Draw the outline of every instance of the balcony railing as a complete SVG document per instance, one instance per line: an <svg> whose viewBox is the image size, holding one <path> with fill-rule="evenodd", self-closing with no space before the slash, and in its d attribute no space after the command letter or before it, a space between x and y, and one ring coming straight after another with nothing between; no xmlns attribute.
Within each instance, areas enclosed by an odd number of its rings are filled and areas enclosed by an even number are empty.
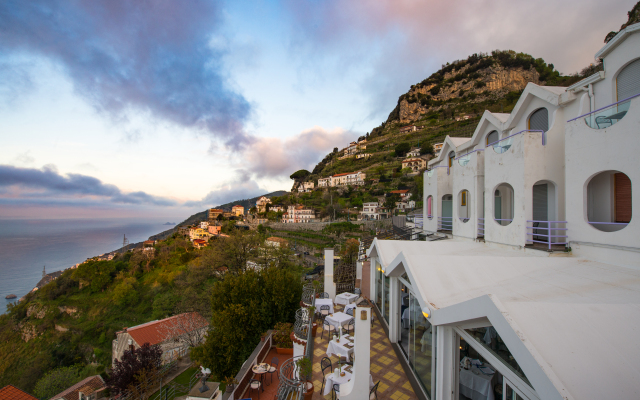
<svg viewBox="0 0 640 400"><path fill-rule="evenodd" d="M640 92L639 94L632 96L628 98L598 109L569 120L566 122L570 122L582 118L584 118L585 123L591 128L596 129L602 129L607 128L615 124L624 118L630 106L630 101L635 98L640 96Z"/></svg>
<svg viewBox="0 0 640 400"><path fill-rule="evenodd" d="M453 218L451 217L438 217L438 230L447 230L451 231L452 229L452 222Z"/></svg>
<svg viewBox="0 0 640 400"><path fill-rule="evenodd" d="M484 237L484 218L478 218L478 226L477 237Z"/></svg>
<svg viewBox="0 0 640 400"><path fill-rule="evenodd" d="M276 396L276 400L302 400L305 392L305 383L306 381L299 376L299 369L297 363L302 357L300 356L296 356L284 361L280 368L279 377L280 382Z"/></svg>
<svg viewBox="0 0 640 400"><path fill-rule="evenodd" d="M424 221L423 214L414 214L414 227L417 228L423 228L424 224Z"/></svg>
<svg viewBox="0 0 640 400"><path fill-rule="evenodd" d="M484 149L478 149L471 151L456 158L456 160L458 160L459 165L464 166L466 166L470 160L470 157L472 153L477 152L484 151Z"/></svg>
<svg viewBox="0 0 640 400"><path fill-rule="evenodd" d="M499 140L491 143L487 144L485 148L491 146L497 154L501 154L507 151L511 147L513 138L515 136L521 134L525 132L538 132L542 133L542 146L546 145L546 135L544 131L540 130L532 130L526 129L528 130L523 130Z"/></svg>
<svg viewBox="0 0 640 400"><path fill-rule="evenodd" d="M435 169L440 168L447 168L447 173L449 176L450 170L448 166L435 166L433 167L427 171L427 175L428 177L432 177L435 172Z"/></svg>
<svg viewBox="0 0 640 400"><path fill-rule="evenodd" d="M568 245L568 235L566 235L568 228L566 227L567 221L553 221L531 220L527 220L527 223L532 225L526 225L527 230L533 230L526 233L527 237L526 242L547 244L548 250L551 251L551 245ZM553 226L559 224L564 225L564 227ZM559 232L564 233L563 235L555 234Z"/></svg>

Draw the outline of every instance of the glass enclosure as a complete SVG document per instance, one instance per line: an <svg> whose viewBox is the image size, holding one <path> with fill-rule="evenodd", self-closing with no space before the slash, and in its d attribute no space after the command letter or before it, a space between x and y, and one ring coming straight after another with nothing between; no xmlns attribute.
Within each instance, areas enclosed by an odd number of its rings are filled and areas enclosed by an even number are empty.
<svg viewBox="0 0 640 400"><path fill-rule="evenodd" d="M409 364L429 397L431 398L432 388L432 382L436 376L431 372L435 370L432 364L435 339L433 330L431 325L422 313L422 310L418 300L411 291L409 293L408 300L409 308L403 312L402 316L403 332L407 330L407 351Z"/></svg>
<svg viewBox="0 0 640 400"><path fill-rule="evenodd" d="M386 276L384 276L384 286L383 291L384 295L383 312L383 316L387 323L388 325L389 321L389 303L390 297L389 299L390 289L390 278Z"/></svg>

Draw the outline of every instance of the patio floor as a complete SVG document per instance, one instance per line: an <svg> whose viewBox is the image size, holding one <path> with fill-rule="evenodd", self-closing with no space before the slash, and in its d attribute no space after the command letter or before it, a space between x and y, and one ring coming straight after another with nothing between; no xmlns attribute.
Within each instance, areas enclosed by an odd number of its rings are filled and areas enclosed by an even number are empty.
<svg viewBox="0 0 640 400"><path fill-rule="evenodd" d="M271 377L268 373L264 378L264 392L260 392L259 396L255 391L251 392L248 388L247 390L242 398L260 399L269 400L276 399L276 395L279 387L279 379L277 373L272 374L273 382L271 382ZM278 354L275 348L272 348L263 360L259 361L271 364L273 357L277 357L279 362L278 371L284 362L292 357L291 355ZM260 377L254 374L254 379L260 379Z"/></svg>
<svg viewBox="0 0 640 400"><path fill-rule="evenodd" d="M379 321L376 320L372 327L371 336L371 360L370 367L374 384L380 380L377 393L378 399L407 400L417 398L409 381ZM321 358L326 357L326 352L329 340L326 333L322 339L321 336L322 330L318 329L314 344L313 375L314 386L315 392L313 396L313 400L331 399L331 393L326 396L321 395L320 390L322 385L323 377L320 365ZM330 357L334 366L339 361L337 356Z"/></svg>

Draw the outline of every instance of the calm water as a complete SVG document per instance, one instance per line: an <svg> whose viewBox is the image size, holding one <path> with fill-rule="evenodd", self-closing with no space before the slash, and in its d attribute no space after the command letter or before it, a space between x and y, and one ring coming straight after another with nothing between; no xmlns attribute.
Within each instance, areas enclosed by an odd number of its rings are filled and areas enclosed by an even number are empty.
<svg viewBox="0 0 640 400"><path fill-rule="evenodd" d="M71 219L67 220L0 220L0 314L5 313L8 301L5 296L12 293L20 298L31 290L42 277L42 271L45 264L47 273L68 268L91 257L115 250L122 246L123 234L133 243L145 240L150 236L171 228L162 224L167 221L100 219Z"/></svg>

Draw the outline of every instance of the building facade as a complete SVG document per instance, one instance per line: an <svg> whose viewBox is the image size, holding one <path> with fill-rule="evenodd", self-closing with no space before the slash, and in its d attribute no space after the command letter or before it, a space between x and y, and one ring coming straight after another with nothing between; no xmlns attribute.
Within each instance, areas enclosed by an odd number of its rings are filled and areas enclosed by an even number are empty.
<svg viewBox="0 0 640 400"><path fill-rule="evenodd" d="M271 204L271 199L265 196L261 196L256 202L256 207L259 213L262 213L266 211L266 206L267 204Z"/></svg>
<svg viewBox="0 0 640 400"><path fill-rule="evenodd" d="M236 216L243 216L244 214L244 207L240 205L234 205L232 208L232 213Z"/></svg>

